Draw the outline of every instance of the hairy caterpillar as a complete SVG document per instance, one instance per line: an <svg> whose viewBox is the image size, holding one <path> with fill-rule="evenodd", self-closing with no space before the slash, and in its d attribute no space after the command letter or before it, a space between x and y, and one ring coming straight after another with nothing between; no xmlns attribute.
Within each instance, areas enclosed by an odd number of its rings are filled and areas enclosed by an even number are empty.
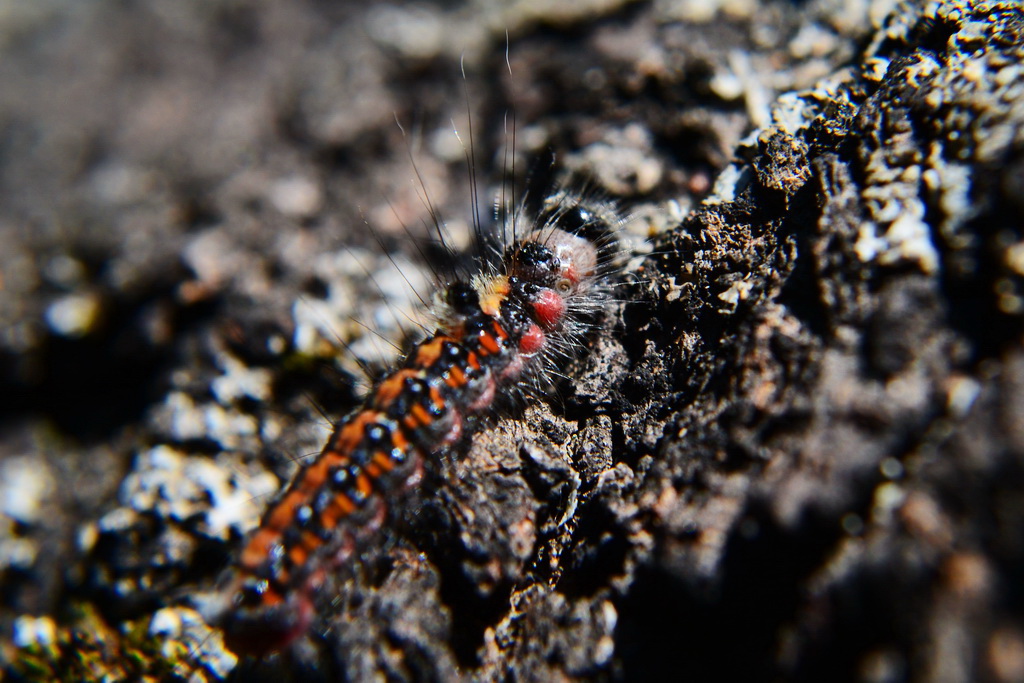
<svg viewBox="0 0 1024 683"><path fill-rule="evenodd" d="M283 649L307 631L315 616L315 594L327 573L354 559L357 548L379 536L388 515L422 479L423 468L462 438L476 416L487 413L505 394L514 394L521 385L541 382L578 351L585 332L609 299L607 281L613 262L614 231L620 221L612 205L584 195L561 190L547 199L535 219L527 219L525 209L510 212L505 232L513 237L473 278L452 280L434 297L439 329L412 349L403 363L375 386L363 406L338 422L320 454L302 468L265 513L258 528L248 538L222 591L217 621L224 631L226 644L236 653L260 656Z"/></svg>

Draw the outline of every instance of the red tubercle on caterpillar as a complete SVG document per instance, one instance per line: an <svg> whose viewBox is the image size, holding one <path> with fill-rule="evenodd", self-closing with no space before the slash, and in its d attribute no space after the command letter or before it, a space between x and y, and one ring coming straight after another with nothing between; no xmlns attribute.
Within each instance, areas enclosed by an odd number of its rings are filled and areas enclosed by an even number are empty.
<svg viewBox="0 0 1024 683"><path fill-rule="evenodd" d="M564 297L551 289L542 289L530 303L537 320L544 329L551 330L558 326L565 316L567 307Z"/></svg>
<svg viewBox="0 0 1024 683"><path fill-rule="evenodd" d="M547 336L538 324L531 324L523 334L519 342L519 349L521 353L527 356L531 356L542 350L546 346Z"/></svg>

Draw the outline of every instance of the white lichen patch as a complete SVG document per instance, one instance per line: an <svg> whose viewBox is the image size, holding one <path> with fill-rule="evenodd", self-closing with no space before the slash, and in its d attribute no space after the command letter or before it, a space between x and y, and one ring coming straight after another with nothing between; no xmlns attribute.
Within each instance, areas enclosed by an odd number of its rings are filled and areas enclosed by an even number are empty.
<svg viewBox="0 0 1024 683"><path fill-rule="evenodd" d="M211 385L211 390L220 404L227 405L240 398L247 397L260 401L266 401L270 396L272 375L270 371L262 368L251 368L226 352L217 354L216 360L217 364L222 371L222 375L214 379Z"/></svg>
<svg viewBox="0 0 1024 683"><path fill-rule="evenodd" d="M328 285L325 298L304 297L295 301L292 307L294 326L293 344L297 351L310 356L336 355L342 359L374 364L395 362L399 354L399 341L410 331L419 327L428 327L420 298L417 294L433 289L429 277L423 269L410 261L396 256L391 258L361 250L352 249L340 252L323 254L313 262L312 273ZM348 353L337 353L343 345Z"/></svg>
<svg viewBox="0 0 1024 683"><path fill-rule="evenodd" d="M929 225L923 220L924 208L920 201L908 205L906 212L899 215L890 225L883 238L886 247L879 253L878 262L887 265L894 265L902 261L917 262L924 273L931 274L937 271L939 264L939 254L933 242Z"/></svg>
<svg viewBox="0 0 1024 683"><path fill-rule="evenodd" d="M744 279L736 281L726 290L718 295L718 298L728 306L720 311L728 313L735 312L740 302L746 300L749 296L753 288L753 284L749 281Z"/></svg>
<svg viewBox="0 0 1024 683"><path fill-rule="evenodd" d="M37 647L47 647L56 643L57 633L56 625L52 618L46 616L20 615L14 620L12 637L12 641L16 647L22 648Z"/></svg>
<svg viewBox="0 0 1024 683"><path fill-rule="evenodd" d="M280 482L269 472L252 472L243 467L241 463L223 455L220 463L206 457L187 455L168 446L160 445L138 455L132 471L122 483L119 498L130 513L151 514L179 523L201 515L203 520L198 529L213 538L228 539L231 532L242 534L255 526L258 521L264 499L278 490ZM123 511L114 510L101 521L101 529L119 523L105 519L112 514L124 515Z"/></svg>
<svg viewBox="0 0 1024 683"><path fill-rule="evenodd" d="M39 458L27 455L4 458L0 463L0 513L23 524L31 524L39 521L44 509L44 503L52 494L56 486L52 471Z"/></svg>
<svg viewBox="0 0 1024 683"><path fill-rule="evenodd" d="M635 123L622 128L607 131L601 140L585 147L580 153L567 155L564 161L566 168L576 173L595 178L599 185L615 195L643 194L651 191L660 183L664 174L664 164L654 153L651 133L645 128Z"/></svg>
<svg viewBox="0 0 1024 683"><path fill-rule="evenodd" d="M51 469L43 460L28 454L7 457L0 462L0 570L11 568L26 570L32 568L39 554L40 546L37 538L25 532L26 524L30 527L45 521L44 517L47 513L47 505L56 490L57 482Z"/></svg>
<svg viewBox="0 0 1024 683"><path fill-rule="evenodd" d="M91 293L77 293L67 295L57 299L48 306L44 315L46 322L52 331L62 336L74 338L85 336L94 328L99 319L102 308L99 297Z"/></svg>
<svg viewBox="0 0 1024 683"><path fill-rule="evenodd" d="M154 613L149 624L149 634L164 641L162 648L162 655L169 660L176 659L180 653L174 651L179 646L194 660L219 680L226 678L236 666L238 658L224 647L222 635L219 631L210 627L198 611L183 607L165 607Z"/></svg>
<svg viewBox="0 0 1024 683"><path fill-rule="evenodd" d="M309 177L295 175L279 179L271 184L269 191L269 199L274 208L284 215L294 219L305 219L316 215L322 208L324 201L324 193L321 184L316 180Z"/></svg>
<svg viewBox="0 0 1024 683"><path fill-rule="evenodd" d="M232 407L210 401L199 404L188 394L178 391L173 391L168 394L163 403L154 413L166 423L168 436L175 442L185 442L193 440L210 440L216 442L222 449L234 451L251 444L254 437L260 433L260 425L255 416L240 411Z"/></svg>
<svg viewBox="0 0 1024 683"><path fill-rule="evenodd" d="M741 166L734 164L730 164L717 176L711 194L701 202L706 205L713 205L724 204L734 201L738 195L749 182L753 172L748 165Z"/></svg>
<svg viewBox="0 0 1024 683"><path fill-rule="evenodd" d="M776 126L789 135L795 135L806 128L813 119L816 112L816 107L804 97L804 93L790 92L781 95L772 103L771 110L772 125Z"/></svg>

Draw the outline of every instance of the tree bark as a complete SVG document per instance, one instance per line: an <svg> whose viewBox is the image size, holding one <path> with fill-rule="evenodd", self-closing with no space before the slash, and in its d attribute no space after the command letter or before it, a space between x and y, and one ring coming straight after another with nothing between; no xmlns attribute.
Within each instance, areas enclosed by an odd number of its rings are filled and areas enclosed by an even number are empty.
<svg viewBox="0 0 1024 683"><path fill-rule="evenodd" d="M1 536L5 670L14 678L162 675L340 680L766 679L895 681L1016 680L1024 679L1024 624L1016 587L1024 564L1024 155L1024 13L1016 2L903 2L894 6L725 2L709 14L695 4L608 2L528 6L377 6L359 9L221 1L179 11L155 2L37 9L5 18L3 206L2 381L5 408L0 457L7 486ZM400 338L411 301L392 281L428 282L447 256L430 244L433 212L471 224L473 200L512 176L533 202L568 178L616 201L626 215L613 306L559 381L475 424L470 437L428 467L425 486L393 504L384 535L317 592L315 628L299 644L270 660L235 663L193 611L258 517L262 502L326 436L310 398L333 420L360 404L357 357L377 372L397 357L351 319ZM450 120L475 157L470 178ZM54 625L51 647L31 630ZM171 639L186 648L169 654L154 645Z"/></svg>

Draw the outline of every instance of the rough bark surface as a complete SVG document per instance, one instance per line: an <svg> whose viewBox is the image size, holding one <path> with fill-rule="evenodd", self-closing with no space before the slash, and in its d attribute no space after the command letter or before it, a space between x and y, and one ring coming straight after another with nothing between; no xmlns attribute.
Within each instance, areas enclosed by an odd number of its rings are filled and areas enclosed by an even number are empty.
<svg viewBox="0 0 1024 683"><path fill-rule="evenodd" d="M0 16L0 621L4 674L12 679L182 677L243 680L612 680L1024 680L1024 345L1024 13L1017 2L533 2L349 6L310 2L50 2L11 5ZM399 355L378 338L414 340L406 319L417 306L403 279L427 295L445 254L430 243L434 206L458 240L472 220L473 186L453 127L472 139L483 206L511 171L508 112L515 111L515 172L533 168L529 191L539 196L561 178L583 177L630 212L623 243L638 253L621 274L607 322L553 390L481 422L470 438L428 469L428 486L392 513L385 537L319 591L315 629L290 650L269 660L236 662L196 612L262 508L304 455L318 451L333 419L356 407L363 391L355 358L379 371Z"/></svg>

